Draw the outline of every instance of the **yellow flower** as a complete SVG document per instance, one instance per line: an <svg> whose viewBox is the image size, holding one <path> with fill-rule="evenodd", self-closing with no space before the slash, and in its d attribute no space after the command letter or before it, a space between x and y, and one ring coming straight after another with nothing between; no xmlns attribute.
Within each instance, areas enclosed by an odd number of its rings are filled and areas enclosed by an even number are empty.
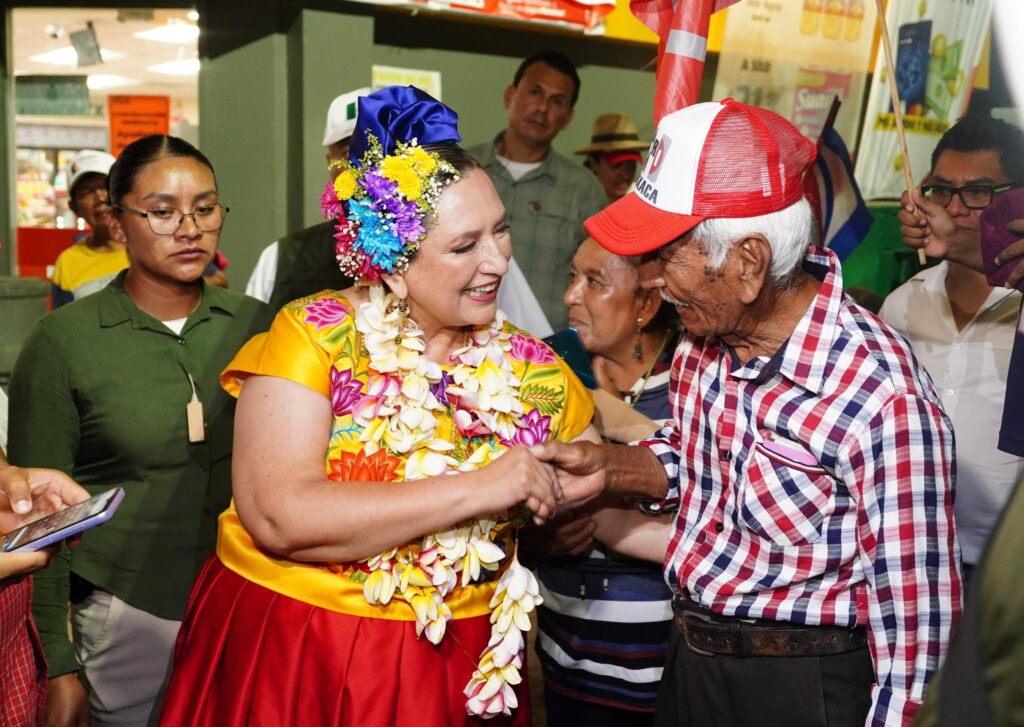
<svg viewBox="0 0 1024 727"><path fill-rule="evenodd" d="M404 156L389 156L384 159L380 166L382 176L396 183L400 192L406 199L413 201L421 197L421 181L411 158Z"/></svg>
<svg viewBox="0 0 1024 727"><path fill-rule="evenodd" d="M413 165L418 173L423 176L429 176L435 171L437 164L434 156L428 153L418 146L412 148L408 153L411 159Z"/></svg>
<svg viewBox="0 0 1024 727"><path fill-rule="evenodd" d="M350 199L356 191L357 187L356 175L353 170L350 168L343 171L335 180L334 185L334 189L339 199L343 201Z"/></svg>

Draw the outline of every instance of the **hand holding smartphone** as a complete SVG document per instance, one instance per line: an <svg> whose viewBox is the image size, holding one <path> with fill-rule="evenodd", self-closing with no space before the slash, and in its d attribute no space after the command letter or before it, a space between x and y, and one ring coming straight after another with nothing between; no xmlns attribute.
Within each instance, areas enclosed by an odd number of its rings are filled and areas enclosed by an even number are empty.
<svg viewBox="0 0 1024 727"><path fill-rule="evenodd" d="M1015 188L1001 194L982 211L979 220L983 270L990 285L1000 287L1006 283L1011 273L1022 260L1018 258L1006 261L999 265L995 263L996 257L1008 246L1021 239L1007 229L1007 225L1014 220L1024 219L1024 188Z"/></svg>
<svg viewBox="0 0 1024 727"><path fill-rule="evenodd" d="M7 553L36 551L71 537L85 530L108 521L116 511L124 496L123 488L117 487L53 514L27 524L3 535L2 540L2 552Z"/></svg>

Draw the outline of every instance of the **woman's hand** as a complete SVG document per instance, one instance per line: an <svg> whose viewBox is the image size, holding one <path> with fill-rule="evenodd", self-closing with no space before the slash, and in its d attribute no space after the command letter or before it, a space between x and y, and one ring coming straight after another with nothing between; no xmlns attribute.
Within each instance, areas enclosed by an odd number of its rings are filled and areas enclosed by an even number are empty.
<svg viewBox="0 0 1024 727"><path fill-rule="evenodd" d="M557 557L577 557L587 553L593 548L596 525L588 512L565 511L559 513L549 522L539 527L524 529L523 534L526 543L532 548Z"/></svg>
<svg viewBox="0 0 1024 727"><path fill-rule="evenodd" d="M0 532L6 533L42 517L83 501L89 498L89 493L65 474L56 470L35 468L24 468L0 465Z"/></svg>
<svg viewBox="0 0 1024 727"><path fill-rule="evenodd" d="M49 680L47 690L46 713L46 727L88 727L90 723L90 711L87 693L75 673L68 673Z"/></svg>
<svg viewBox="0 0 1024 727"><path fill-rule="evenodd" d="M42 550L16 553L0 553L0 589L6 580L25 576L47 567L60 552L60 545L56 544Z"/></svg>
<svg viewBox="0 0 1024 727"><path fill-rule="evenodd" d="M487 512L500 512L509 510L524 502L534 515L534 522L540 525L547 521L554 513L560 494L558 479L552 466L536 459L527 447L518 446L512 448L485 468L479 471L492 486L488 488L493 499L487 506Z"/></svg>

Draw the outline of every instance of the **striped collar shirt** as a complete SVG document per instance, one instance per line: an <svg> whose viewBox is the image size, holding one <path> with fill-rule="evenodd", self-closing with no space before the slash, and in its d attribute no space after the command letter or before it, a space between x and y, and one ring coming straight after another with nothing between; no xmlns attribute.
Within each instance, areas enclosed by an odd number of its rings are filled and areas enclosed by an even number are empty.
<svg viewBox="0 0 1024 727"><path fill-rule="evenodd" d="M955 477L952 427L928 376L902 338L843 294L840 264L832 252L812 248L804 267L821 281L817 296L785 344L773 355L742 363L727 345L715 339L683 337L674 357L670 393L673 421L651 439L641 442L659 456L669 478L669 500L678 499L680 507L664 564L668 583L684 596L723 615L815 625L866 626L876 679L868 725L909 724L946 649L950 628L960 611L961 587L952 517L952 491Z"/></svg>

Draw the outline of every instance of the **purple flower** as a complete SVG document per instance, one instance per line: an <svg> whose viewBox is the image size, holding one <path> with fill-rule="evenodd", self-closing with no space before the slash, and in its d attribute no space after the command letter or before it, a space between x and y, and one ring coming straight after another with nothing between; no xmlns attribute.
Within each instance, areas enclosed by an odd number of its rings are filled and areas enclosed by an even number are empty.
<svg viewBox="0 0 1024 727"><path fill-rule="evenodd" d="M363 385L361 381L352 379L352 369L340 370L332 366L330 370L330 382L332 409L335 416L341 416L351 413L354 404L360 399L360 395Z"/></svg>
<svg viewBox="0 0 1024 727"><path fill-rule="evenodd" d="M503 440L503 444L509 447L519 445L531 446L545 442L550 435L551 431L550 425L551 417L541 415L538 409L533 409L527 413L518 426L512 438L508 440Z"/></svg>
<svg viewBox="0 0 1024 727"><path fill-rule="evenodd" d="M536 339L517 333L511 336L511 357L517 360L540 364L555 363L556 359L554 352L544 343Z"/></svg>
<svg viewBox="0 0 1024 727"><path fill-rule="evenodd" d="M350 315L349 309L335 298L318 298L307 304L304 308L306 315L305 322L314 324L317 330L327 327L336 325Z"/></svg>
<svg viewBox="0 0 1024 727"><path fill-rule="evenodd" d="M425 228L422 223L422 214L415 202L392 200L389 209L393 216L394 230L399 238L403 240L406 244L418 241L425 232Z"/></svg>
<svg viewBox="0 0 1024 727"><path fill-rule="evenodd" d="M442 371L440 380L430 386L430 391L442 406L448 408L451 404L446 389L452 383L453 379L446 371Z"/></svg>
<svg viewBox="0 0 1024 727"><path fill-rule="evenodd" d="M397 188L397 184L373 171L367 171L364 175L360 182L373 201L373 209L379 211L389 197L391 197Z"/></svg>

